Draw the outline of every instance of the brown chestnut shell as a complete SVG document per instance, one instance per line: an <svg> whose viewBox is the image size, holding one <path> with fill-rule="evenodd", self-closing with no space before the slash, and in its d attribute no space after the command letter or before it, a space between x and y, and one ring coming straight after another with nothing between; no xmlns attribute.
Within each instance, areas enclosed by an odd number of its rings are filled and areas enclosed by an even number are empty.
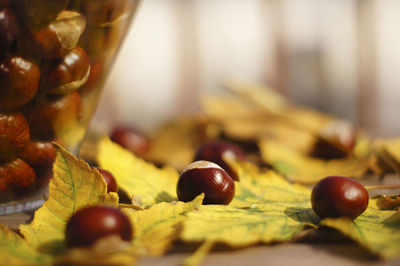
<svg viewBox="0 0 400 266"><path fill-rule="evenodd" d="M34 171L32 167L30 167L27 163L20 159L15 159L5 163L0 163L0 193L2 189L3 190L9 189L10 187L18 189L19 188L27 188L33 184L36 180L36 176Z"/></svg>
<svg viewBox="0 0 400 266"><path fill-rule="evenodd" d="M54 146L51 142L46 142L35 140L31 140L26 146L19 156L19 157L29 164L34 168L40 170L50 169L52 165L55 160L56 154L56 150Z"/></svg>
<svg viewBox="0 0 400 266"><path fill-rule="evenodd" d="M118 186L116 181L112 173L107 170L97 167L95 167L103 177L107 185L107 193L112 192L118 192Z"/></svg>
<svg viewBox="0 0 400 266"><path fill-rule="evenodd" d="M340 176L329 176L319 181L314 187L312 191L311 200L313 210L322 218L331 217L331 218L346 217L354 219L364 212L368 206L369 198L368 191L358 182L349 178Z"/></svg>
<svg viewBox="0 0 400 266"><path fill-rule="evenodd" d="M230 142L219 140L213 140L202 144L197 150L195 156L194 161L202 160L209 161L213 162L220 166L235 180L239 180L239 177L235 170L231 167L227 161L227 159L241 160L245 160L245 154L243 150L238 146Z"/></svg>
<svg viewBox="0 0 400 266"><path fill-rule="evenodd" d="M33 63L20 57L9 57L0 64L0 110L14 110L20 108L31 100L32 100L36 93L39 85L40 75L40 69Z"/></svg>
<svg viewBox="0 0 400 266"><path fill-rule="evenodd" d="M51 141L55 139L58 133L63 131L76 124L80 119L82 115L83 103L80 95L75 90L67 95L55 96L48 95L37 99L29 104L24 108L24 112L29 123L31 131L31 134L35 139L47 141Z"/></svg>
<svg viewBox="0 0 400 266"><path fill-rule="evenodd" d="M197 196L202 193L206 194L202 204L221 204L228 205L232 200L235 193L235 185L233 179L219 166L214 163L206 161L196 161L188 166L181 174L177 186L177 194L179 200L186 202L192 201Z"/></svg>
<svg viewBox="0 0 400 266"><path fill-rule="evenodd" d="M0 160L7 160L14 159L26 146L29 142L30 135L30 131L28 123L24 116L19 111L14 113L0 113Z"/></svg>
<svg viewBox="0 0 400 266"><path fill-rule="evenodd" d="M118 236L125 241L131 241L133 234L133 229L129 219L123 212L116 208L101 206L91 206L79 210L71 217L67 224L65 233L67 246L71 247L84 246L91 246L97 241L102 238L111 236L113 235Z"/></svg>
<svg viewBox="0 0 400 266"><path fill-rule="evenodd" d="M47 79L44 85L46 88L46 92L52 94L64 94L74 90L78 89L85 84L88 79L90 71L90 65L89 58L85 51L81 47L77 47L67 54L62 60L58 60L57 63L52 66L51 69L47 75Z"/></svg>

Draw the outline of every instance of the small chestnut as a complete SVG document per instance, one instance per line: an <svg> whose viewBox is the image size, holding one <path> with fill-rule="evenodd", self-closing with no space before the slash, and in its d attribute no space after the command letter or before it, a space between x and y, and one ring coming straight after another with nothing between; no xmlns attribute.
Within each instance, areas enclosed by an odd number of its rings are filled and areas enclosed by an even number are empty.
<svg viewBox="0 0 400 266"><path fill-rule="evenodd" d="M30 131L28 123L24 116L19 112L14 113L0 113L0 159L4 160L8 160L13 159L24 149L29 142L30 135Z"/></svg>
<svg viewBox="0 0 400 266"><path fill-rule="evenodd" d="M76 47L62 59L57 61L57 63L52 67L47 76L46 84L44 85L46 88L46 92L52 94L64 94L70 91L78 89L85 84L89 76L90 70L90 65L89 58L85 51L80 47Z"/></svg>
<svg viewBox="0 0 400 266"><path fill-rule="evenodd" d="M364 212L368 206L369 198L367 190L359 183L347 177L335 176L329 176L319 181L314 187L312 191L311 200L313 210L322 218L331 217L331 218L342 217L347 217L354 219Z"/></svg>
<svg viewBox="0 0 400 266"><path fill-rule="evenodd" d="M55 160L56 156L56 150L51 142L44 142L35 140L31 140L24 149L18 157L22 159L36 169L45 170L50 168Z"/></svg>
<svg viewBox="0 0 400 266"><path fill-rule="evenodd" d="M66 242L68 247L89 246L93 245L98 240L105 237L114 236L119 236L124 241L132 241L133 229L129 219L123 212L116 208L101 206L90 206L79 210L71 217L66 226Z"/></svg>
<svg viewBox="0 0 400 266"><path fill-rule="evenodd" d="M118 192L118 186L116 181L112 173L107 170L97 167L96 168L100 173L103 177L107 185L107 193L112 192Z"/></svg>
<svg viewBox="0 0 400 266"><path fill-rule="evenodd" d="M237 174L226 161L226 159L232 159L236 160L237 159L241 160L245 159L245 154L242 149L238 146L232 143L226 141L218 140L213 140L215 141L210 141L203 144L197 149L195 156L194 161L203 160L210 161L215 163L220 166L235 180L240 180Z"/></svg>
<svg viewBox="0 0 400 266"><path fill-rule="evenodd" d="M76 91L74 91L68 94L60 96L47 95L44 97L39 97L24 107L24 113L29 123L31 131L31 135L36 139L40 140L49 141L54 140L58 133L65 131L76 124L81 119L83 105L81 97Z"/></svg>
<svg viewBox="0 0 400 266"><path fill-rule="evenodd" d="M0 110L13 110L21 107L33 99L38 89L40 76L40 70L35 64L20 57L9 57L0 64Z"/></svg>
<svg viewBox="0 0 400 266"><path fill-rule="evenodd" d="M208 161L196 161L187 166L180 175L177 186L177 191L178 199L185 202L189 202L202 193L206 194L203 203L204 204L221 204L228 205L232 200L235 193L235 185L233 179L228 175L226 171L216 164Z"/></svg>
<svg viewBox="0 0 400 266"><path fill-rule="evenodd" d="M115 127L112 131L110 135L111 140L117 143L128 150L137 155L141 155L145 153L149 150L150 144L148 139L138 130L132 127Z"/></svg>
<svg viewBox="0 0 400 266"><path fill-rule="evenodd" d="M0 191L5 190L10 188L10 186L14 188L26 188L30 186L34 183L36 179L36 175L34 171L27 163L20 159L15 159L4 163L0 163Z"/></svg>

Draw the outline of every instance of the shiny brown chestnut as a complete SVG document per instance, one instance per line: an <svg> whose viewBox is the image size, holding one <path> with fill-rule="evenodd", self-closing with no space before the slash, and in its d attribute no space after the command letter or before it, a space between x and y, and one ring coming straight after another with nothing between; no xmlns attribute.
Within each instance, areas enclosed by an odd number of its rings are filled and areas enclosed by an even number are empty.
<svg viewBox="0 0 400 266"><path fill-rule="evenodd" d="M112 173L107 170L97 167L95 167L100 173L103 177L107 185L107 193L112 192L118 192L118 186L116 181Z"/></svg>
<svg viewBox="0 0 400 266"><path fill-rule="evenodd" d="M331 217L331 218L342 217L346 217L354 219L364 212L368 206L369 198L367 190L359 183L349 178L340 176L329 176L319 181L314 187L312 191L311 200L313 210L322 218Z"/></svg>
<svg viewBox="0 0 400 266"><path fill-rule="evenodd" d="M113 129L110 135L111 140L117 143L128 150L137 155L142 155L148 151L150 146L150 142L145 135L141 133L138 129L131 127L120 127L118 126Z"/></svg>
<svg viewBox="0 0 400 266"><path fill-rule="evenodd" d="M56 154L56 150L51 142L46 142L35 140L31 140L26 146L19 156L22 159L34 168L40 170L45 170L50 168L55 160Z"/></svg>
<svg viewBox="0 0 400 266"><path fill-rule="evenodd" d="M88 79L90 71L90 63L89 58L85 51L80 47L76 47L61 60L57 60L56 64L51 67L51 69L47 75L47 78L44 85L46 88L46 92L52 94L64 94L74 90L78 89L85 84Z"/></svg>
<svg viewBox="0 0 400 266"><path fill-rule="evenodd" d="M203 144L197 149L195 156L194 161L203 160L210 161L215 163L220 166L235 180L239 180L238 174L236 172L227 162L227 160L245 160L245 154L243 150L238 146L232 143L226 141L218 140L213 140L215 141L210 141Z"/></svg>
<svg viewBox="0 0 400 266"><path fill-rule="evenodd" d="M87 13L87 19L90 24L95 25L101 26L105 24L108 24L117 20L129 12L130 9L132 9L132 4L136 1L126 0L85 0L81 2L81 7L86 15Z"/></svg>
<svg viewBox="0 0 400 266"><path fill-rule="evenodd" d="M30 135L30 131L28 123L24 116L19 111L14 113L0 113L0 160L7 160L14 159L26 146L29 142Z"/></svg>
<svg viewBox="0 0 400 266"><path fill-rule="evenodd" d="M9 57L3 61L0 65L0 110L12 110L20 108L31 100L32 100L36 93L39 85L40 75L40 69L33 63L20 57Z"/></svg>
<svg viewBox="0 0 400 266"><path fill-rule="evenodd" d="M6 55L15 52L13 48L13 47L16 42L17 36L19 32L19 27L18 23L15 18L10 9L6 8L5 9L1 8L1 1L0 3L0 59L4 58Z"/></svg>
<svg viewBox="0 0 400 266"><path fill-rule="evenodd" d="M70 0L11 0L10 3L10 7L14 10L17 15L28 27L35 28L39 28L49 24L50 22L54 20L61 11L65 9L69 1Z"/></svg>
<svg viewBox="0 0 400 266"><path fill-rule="evenodd" d="M71 217L67 224L65 233L66 237L66 242L68 247L91 246L97 241L105 237L116 236L120 237L124 241L131 241L133 234L133 229L129 219L123 212L116 208L101 206L90 206L79 210Z"/></svg>
<svg viewBox="0 0 400 266"><path fill-rule="evenodd" d="M54 21L42 28L32 31L33 46L35 51L42 57L46 59L57 59L62 58L75 48L76 48L79 40L86 26L85 18L79 13L72 11L62 11Z"/></svg>
<svg viewBox="0 0 400 266"><path fill-rule="evenodd" d="M206 194L203 203L204 204L221 204L228 205L232 200L235 193L235 185L233 179L228 175L226 171L216 164L208 161L196 161L187 166L180 175L177 186L177 191L178 199L185 202L189 202L202 193Z"/></svg>
<svg viewBox="0 0 400 266"><path fill-rule="evenodd" d="M72 126L76 126L82 115L82 100L80 95L75 90L67 95L57 96L48 95L44 97L38 97L24 108L24 114L25 114L31 129L31 135L36 139L46 141L54 140L58 133L67 130Z"/></svg>
<svg viewBox="0 0 400 266"><path fill-rule="evenodd" d="M14 189L22 188L26 188L32 185L36 181L36 176L34 171L27 163L20 159L15 159L4 163L0 163L0 191L8 189L11 187Z"/></svg>

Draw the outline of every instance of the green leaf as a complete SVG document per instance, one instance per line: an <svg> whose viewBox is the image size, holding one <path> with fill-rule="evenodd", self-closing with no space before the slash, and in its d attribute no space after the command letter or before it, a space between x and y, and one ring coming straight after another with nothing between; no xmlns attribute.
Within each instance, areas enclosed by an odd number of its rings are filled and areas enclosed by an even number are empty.
<svg viewBox="0 0 400 266"><path fill-rule="evenodd" d="M169 202L177 200L176 190L176 186L179 176L178 172L175 169L168 167L160 169L150 163L148 163L113 142L107 138L104 138L99 145L98 161L101 167L113 173L114 176L120 188L126 191L129 195L133 195L133 199L136 204L147 207L160 202Z"/></svg>
<svg viewBox="0 0 400 266"><path fill-rule="evenodd" d="M376 205L376 200L370 200L369 206L365 212L352 222L350 219L342 218L332 219L334 218L328 218L321 221L321 226L327 226L335 229L357 242L372 253L387 259L397 256L400 252L400 211L380 210Z"/></svg>
<svg viewBox="0 0 400 266"><path fill-rule="evenodd" d="M24 239L17 234L6 227L0 224L0 260L2 265L50 265L52 260L50 256L37 252L34 248L26 243Z"/></svg>
<svg viewBox="0 0 400 266"><path fill-rule="evenodd" d="M124 209L125 213L129 216L133 225L134 223L135 236L132 242L133 248L138 254L147 255L160 255L166 252L171 247L173 242L179 238L180 228L180 223L185 219L184 215L201 205L204 195L201 195L189 203L177 202L173 202L169 203L163 202L155 205L148 209L140 211L136 211L129 209Z"/></svg>
<svg viewBox="0 0 400 266"><path fill-rule="evenodd" d="M114 193L107 193L106 183L98 171L90 168L88 164L81 160L79 160L56 143L57 155L53 170L54 176L49 185L49 197L42 207L35 212L33 221L29 224L20 226L20 231L30 246L39 248L51 253L63 248L64 244L64 233L67 221L78 210L83 207L90 205L104 205L117 206L118 202L118 196Z"/></svg>

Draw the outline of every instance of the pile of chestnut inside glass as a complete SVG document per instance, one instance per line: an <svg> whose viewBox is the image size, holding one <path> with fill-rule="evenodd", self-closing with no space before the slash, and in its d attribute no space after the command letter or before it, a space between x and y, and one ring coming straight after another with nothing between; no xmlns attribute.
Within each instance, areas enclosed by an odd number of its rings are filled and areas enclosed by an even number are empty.
<svg viewBox="0 0 400 266"><path fill-rule="evenodd" d="M86 127L90 119L84 115L93 113L98 95L98 89L104 81L103 72L110 64L127 24L119 24L119 18L132 10L134 1L72 0L0 0L0 195L0 201L8 201L19 195L23 195L48 182L56 152L51 142L56 141L68 148L77 144L83 136L70 136L79 127Z"/></svg>

